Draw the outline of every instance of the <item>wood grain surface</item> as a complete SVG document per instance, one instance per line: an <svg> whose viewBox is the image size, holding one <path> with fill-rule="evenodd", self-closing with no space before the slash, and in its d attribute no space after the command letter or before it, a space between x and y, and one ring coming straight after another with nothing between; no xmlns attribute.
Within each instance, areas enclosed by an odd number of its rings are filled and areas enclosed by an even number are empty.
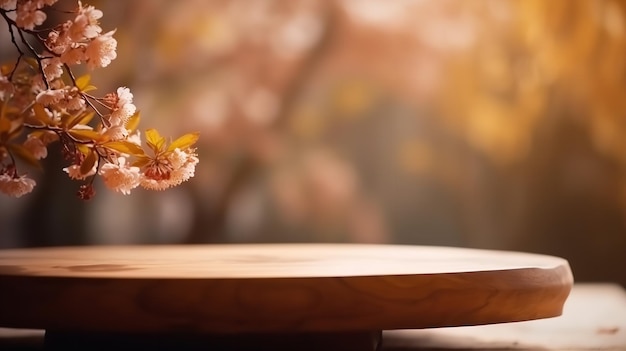
<svg viewBox="0 0 626 351"><path fill-rule="evenodd" d="M347 244L267 244L263 245L239 245L84 247L0 250L0 326L79 332L183 332L187 333L336 332L470 325L537 319L559 315L572 285L572 275L567 261L554 257L521 253L433 247Z"/></svg>

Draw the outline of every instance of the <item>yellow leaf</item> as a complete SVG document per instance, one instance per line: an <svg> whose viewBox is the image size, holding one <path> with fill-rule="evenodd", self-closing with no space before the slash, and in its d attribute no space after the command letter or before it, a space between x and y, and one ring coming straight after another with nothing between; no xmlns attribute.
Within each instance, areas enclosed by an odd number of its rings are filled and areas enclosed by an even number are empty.
<svg viewBox="0 0 626 351"><path fill-rule="evenodd" d="M7 105L5 105L4 101L0 100L0 119L4 119L6 115L7 109Z"/></svg>
<svg viewBox="0 0 626 351"><path fill-rule="evenodd" d="M96 153L92 150L87 154L87 155L80 166L80 171L82 175L87 175L92 169L96 163L97 159L98 158Z"/></svg>
<svg viewBox="0 0 626 351"><path fill-rule="evenodd" d="M0 134L4 134L9 133L9 132L11 129L11 121L5 118L1 118L0 121Z"/></svg>
<svg viewBox="0 0 626 351"><path fill-rule="evenodd" d="M35 130L27 134L28 138L29 137L41 138L44 134L45 132L42 130Z"/></svg>
<svg viewBox="0 0 626 351"><path fill-rule="evenodd" d="M143 156L138 156L137 160L132 163L131 166L137 167L141 168L149 164L151 160L149 157Z"/></svg>
<svg viewBox="0 0 626 351"><path fill-rule="evenodd" d="M100 141L104 138L99 133L92 130L81 130L74 129L67 131L68 134L75 139L76 139L81 142L95 142Z"/></svg>
<svg viewBox="0 0 626 351"><path fill-rule="evenodd" d="M93 85L89 85L84 88L80 90L83 92L90 92L88 91L98 90L96 89L98 88Z"/></svg>
<svg viewBox="0 0 626 351"><path fill-rule="evenodd" d="M83 155L87 155L91 150L91 149L88 145L84 144L77 144L76 147Z"/></svg>
<svg viewBox="0 0 626 351"><path fill-rule="evenodd" d="M16 138L21 135L22 132L24 127L23 123L22 123L19 121L14 121L13 120L12 125L10 132L8 136L8 140L11 140Z"/></svg>
<svg viewBox="0 0 626 351"><path fill-rule="evenodd" d="M81 91L85 91L85 90L89 85L90 80L91 78L90 74L85 74L76 79L76 87Z"/></svg>
<svg viewBox="0 0 626 351"><path fill-rule="evenodd" d="M148 129L146 132L146 141L149 146L153 149L155 153L157 153L161 150L163 145L165 142L165 140L159 133L156 129Z"/></svg>
<svg viewBox="0 0 626 351"><path fill-rule="evenodd" d="M199 132L195 132L193 133L189 133L182 136L177 139L173 142L172 142L168 148L168 151L172 151L177 148L181 150L187 149L197 142L197 141L199 137Z"/></svg>
<svg viewBox="0 0 626 351"><path fill-rule="evenodd" d="M48 144L59 140L59 138L57 134L53 132L46 130L35 130L27 134L27 137L39 138L40 139L46 144Z"/></svg>
<svg viewBox="0 0 626 351"><path fill-rule="evenodd" d="M41 122L45 125L52 125L54 124L50 117L46 111L43 105L36 102L33 106L33 111L36 119Z"/></svg>
<svg viewBox="0 0 626 351"><path fill-rule="evenodd" d="M139 146L133 143L126 141L112 141L105 143L101 145L105 147L125 154L135 155L136 156L145 154L143 149Z"/></svg>
<svg viewBox="0 0 626 351"><path fill-rule="evenodd" d="M139 124L140 118L140 112L136 111L128 120L125 125L125 128L131 133L135 131Z"/></svg>
<svg viewBox="0 0 626 351"><path fill-rule="evenodd" d="M26 57L22 59L24 61L34 69L37 70L39 69L39 63L36 58L30 57Z"/></svg>
<svg viewBox="0 0 626 351"><path fill-rule="evenodd" d="M95 115L95 112L91 112L83 114L81 119L79 120L78 124L81 124L86 125L92 120Z"/></svg>
<svg viewBox="0 0 626 351"><path fill-rule="evenodd" d="M0 135L2 140L5 141L10 140L16 137L22 132L23 122L20 118L13 120L7 117L7 111L10 108L3 104L0 107Z"/></svg>
<svg viewBox="0 0 626 351"><path fill-rule="evenodd" d="M15 144L8 144L6 145L10 152L18 157L22 160L38 169L42 169L40 162L38 161L30 151L21 145Z"/></svg>
<svg viewBox="0 0 626 351"><path fill-rule="evenodd" d="M5 64L1 66L0 67L0 73L4 76L8 76L13 69L14 67L14 65L10 64Z"/></svg>
<svg viewBox="0 0 626 351"><path fill-rule="evenodd" d="M87 113L80 114L71 119L66 128L67 128L71 129L72 128L78 124L86 125L91 121L95 114L96 113L92 111Z"/></svg>

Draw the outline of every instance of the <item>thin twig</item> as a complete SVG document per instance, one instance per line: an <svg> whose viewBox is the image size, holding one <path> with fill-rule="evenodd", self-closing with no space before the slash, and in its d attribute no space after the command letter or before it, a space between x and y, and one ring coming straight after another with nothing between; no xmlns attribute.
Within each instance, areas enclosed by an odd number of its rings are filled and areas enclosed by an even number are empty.
<svg viewBox="0 0 626 351"><path fill-rule="evenodd" d="M37 61L39 70L41 75L42 75L42 79L46 87L46 89L50 89L50 85L46 75L45 74L43 66L40 55L37 52L32 45L28 42L24 36L22 29L18 29L18 33L20 37L22 42L29 50L35 58Z"/></svg>
<svg viewBox="0 0 626 351"><path fill-rule="evenodd" d="M70 134L65 129L58 127L46 125L36 125L25 123L23 123L24 127L26 127L35 130L46 130L54 132L57 134L62 134L68 138L75 143L79 144L90 145L94 144L94 142L92 141L85 141L78 139L74 137Z"/></svg>
<svg viewBox="0 0 626 351"><path fill-rule="evenodd" d="M107 103L102 102L102 99L94 96L90 94L83 92L81 92L82 96L88 98L94 101L103 107L110 110L111 108L112 107L106 104Z"/></svg>
<svg viewBox="0 0 626 351"><path fill-rule="evenodd" d="M106 119L104 118L104 114L101 113L90 100L89 97L93 97L91 95L81 92L80 93L80 94L83 99L95 112L99 117L101 121L105 127L110 127L110 125ZM71 80L73 85L77 86L76 82L76 78L73 72L69 66L69 65L65 63L64 65L63 65ZM99 100L94 98L97 102Z"/></svg>
<svg viewBox="0 0 626 351"><path fill-rule="evenodd" d="M15 47L19 54L14 67L8 77L9 80L13 80L12 79L18 67L21 60L24 55L24 53L20 46L19 46L15 37L15 35L13 27L13 21L8 17L4 11L1 11L0 13L5 20L7 24L10 33L11 39L11 41Z"/></svg>

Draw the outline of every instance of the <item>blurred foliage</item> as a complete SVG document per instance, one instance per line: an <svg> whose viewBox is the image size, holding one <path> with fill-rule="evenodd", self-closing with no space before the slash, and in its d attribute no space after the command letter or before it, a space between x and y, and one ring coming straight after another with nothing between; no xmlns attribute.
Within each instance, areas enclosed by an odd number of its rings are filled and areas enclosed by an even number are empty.
<svg viewBox="0 0 626 351"><path fill-rule="evenodd" d="M43 228L35 235L63 236L71 243L299 241L346 241L449 245L533 251L561 255L571 260L577 279L626 281L619 267L626 265L626 118L625 114L626 62L626 2L614 0L421 0L370 1L258 0L203 1L136 0L99 3L106 13L117 13L120 58L111 68L116 73L95 79L100 87L127 80L144 115L159 128L175 134L187 130L201 130L197 178L185 186L159 194L140 194L132 199L108 195L87 206L91 220L72 237L62 235L64 224ZM14 225L14 238L21 237L19 225Z"/></svg>

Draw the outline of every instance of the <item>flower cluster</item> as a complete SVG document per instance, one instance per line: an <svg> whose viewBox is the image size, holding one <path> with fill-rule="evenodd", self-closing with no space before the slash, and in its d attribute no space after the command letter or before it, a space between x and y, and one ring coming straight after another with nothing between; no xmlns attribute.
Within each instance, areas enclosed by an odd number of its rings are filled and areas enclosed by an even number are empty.
<svg viewBox="0 0 626 351"><path fill-rule="evenodd" d="M64 156L70 165L62 169L73 179L84 181L77 194L81 199L91 199L95 194L93 183L98 174L108 188L128 195L137 186L153 190L161 190L178 185L192 177L198 160L194 145L198 138L198 133L186 134L171 142L152 129L145 131L146 149L142 146L141 134L137 129L139 121L139 112L133 102L133 93L125 86L99 97L91 94L96 88L90 84L90 74L76 77L71 68L83 64L90 70L106 67L116 58L117 41L113 36L115 30L103 33L99 20L103 15L102 11L79 2L70 19L52 28L40 28L46 19L45 8L54 4L57 0L0 0L0 15L8 25L11 40L18 55L16 62L0 66L0 192L17 198L32 191L36 183L26 175L18 173L17 158L39 168L39 160L46 157L50 143L59 142ZM40 53L34 47L43 47Z"/></svg>

